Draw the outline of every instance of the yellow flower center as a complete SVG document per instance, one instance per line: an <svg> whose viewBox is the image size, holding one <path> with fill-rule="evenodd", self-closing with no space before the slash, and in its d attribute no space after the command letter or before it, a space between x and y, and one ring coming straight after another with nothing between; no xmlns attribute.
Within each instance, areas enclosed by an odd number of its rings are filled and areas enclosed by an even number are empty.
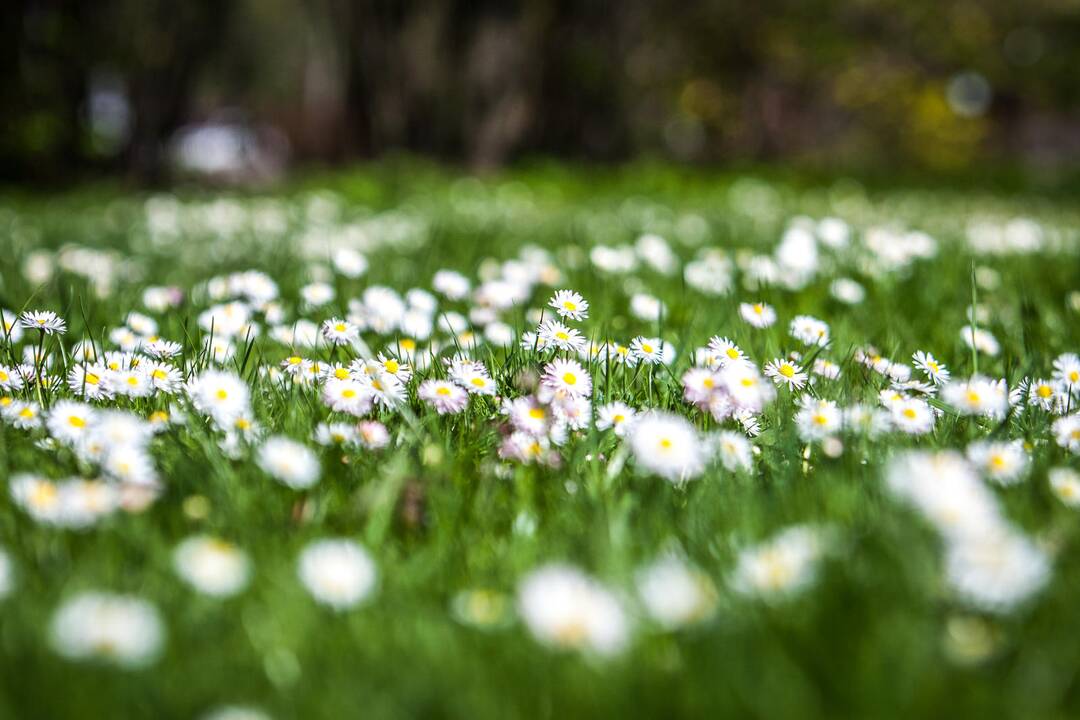
<svg viewBox="0 0 1080 720"><path fill-rule="evenodd" d="M217 389L216 396L219 400L223 400L227 399L228 395L227 391L224 389Z"/></svg>
<svg viewBox="0 0 1080 720"><path fill-rule="evenodd" d="M86 422L84 418L76 415L71 415L68 419L68 423L73 427L78 428L82 428L86 426Z"/></svg>
<svg viewBox="0 0 1080 720"><path fill-rule="evenodd" d="M33 409L29 407L24 407L19 414L20 417L27 419L34 417L35 414Z"/></svg>
<svg viewBox="0 0 1080 720"><path fill-rule="evenodd" d="M152 371L152 376L154 379L161 380L166 379L168 373L159 368Z"/></svg>
<svg viewBox="0 0 1080 720"><path fill-rule="evenodd" d="M436 389L436 394L442 396L448 396L451 394L451 390L445 386L441 386Z"/></svg>
<svg viewBox="0 0 1080 720"><path fill-rule="evenodd" d="M569 336L566 332L559 331L554 334L557 339L565 341L569 339Z"/></svg>
<svg viewBox="0 0 1080 720"><path fill-rule="evenodd" d="M576 304L570 301L566 301L562 304L564 308L569 311L575 311L577 308Z"/></svg>
<svg viewBox="0 0 1080 720"><path fill-rule="evenodd" d="M912 408L905 408L901 414L906 418L910 420L914 420L917 416L917 412Z"/></svg>
<svg viewBox="0 0 1080 720"><path fill-rule="evenodd" d="M784 364L779 368L778 372L785 377L791 379L795 374L795 369L789 364Z"/></svg>
<svg viewBox="0 0 1080 720"><path fill-rule="evenodd" d="M727 356L731 359L739 359L739 351L734 348L728 348L726 351Z"/></svg>
<svg viewBox="0 0 1080 720"><path fill-rule="evenodd" d="M612 418L613 424L620 424L625 420L625 416L622 414L617 414Z"/></svg>
<svg viewBox="0 0 1080 720"><path fill-rule="evenodd" d="M706 377L703 381L703 387L710 389L714 387L715 383L712 377Z"/></svg>
<svg viewBox="0 0 1080 720"><path fill-rule="evenodd" d="M666 451L671 449L674 446L671 440L667 438L662 438L659 442L661 449Z"/></svg>
<svg viewBox="0 0 1080 720"><path fill-rule="evenodd" d="M486 387L486 382L483 378L479 377L475 377L470 380L471 384L477 387Z"/></svg>
<svg viewBox="0 0 1080 720"><path fill-rule="evenodd" d="M977 405L981 403L981 396L977 392L969 390L966 395L966 398L969 403L973 405Z"/></svg>
<svg viewBox="0 0 1080 720"><path fill-rule="evenodd" d="M413 351L416 347L416 343L411 339L406 338L399 341L399 346L404 349L408 351Z"/></svg>
<svg viewBox="0 0 1080 720"><path fill-rule="evenodd" d="M763 313L764 309L763 305L759 303L753 306L753 312L756 314L760 315Z"/></svg>
<svg viewBox="0 0 1080 720"><path fill-rule="evenodd" d="M545 415L544 410L538 407L534 407L528 411L528 415L532 418L538 420L544 419Z"/></svg>
<svg viewBox="0 0 1080 720"><path fill-rule="evenodd" d="M386 371L392 374L395 374L399 371L400 367L399 363L393 359L388 359L384 364Z"/></svg>
<svg viewBox="0 0 1080 720"><path fill-rule="evenodd" d="M577 379L575 375L570 372L568 372L563 375L563 380L566 384L571 386L576 385Z"/></svg>
<svg viewBox="0 0 1080 720"><path fill-rule="evenodd" d="M1050 398L1053 394L1053 390L1050 386L1046 385L1040 385L1037 389L1037 395L1044 399Z"/></svg>
<svg viewBox="0 0 1080 720"><path fill-rule="evenodd" d="M356 395L356 391L350 388L346 388L342 393L342 396L347 399L353 399Z"/></svg>
<svg viewBox="0 0 1080 720"><path fill-rule="evenodd" d="M302 362L302 358L298 356L290 356L287 361L290 365L300 365Z"/></svg>
<svg viewBox="0 0 1080 720"><path fill-rule="evenodd" d="M341 323L339 323L334 326L334 329L338 332L345 332L346 328L345 324Z"/></svg>
<svg viewBox="0 0 1080 720"><path fill-rule="evenodd" d="M349 377L349 373L347 369L343 368L338 368L334 370L334 375L336 379L343 380Z"/></svg>
<svg viewBox="0 0 1080 720"><path fill-rule="evenodd" d="M160 411L156 411L149 416L149 421L152 423L156 423L167 422L169 418L168 412L158 410Z"/></svg>
<svg viewBox="0 0 1080 720"><path fill-rule="evenodd" d="M97 385L101 382L99 376L93 373L85 373L85 383L92 385Z"/></svg>
<svg viewBox="0 0 1080 720"><path fill-rule="evenodd" d="M643 343L641 347L644 353L651 354L654 352L654 348L648 343Z"/></svg>

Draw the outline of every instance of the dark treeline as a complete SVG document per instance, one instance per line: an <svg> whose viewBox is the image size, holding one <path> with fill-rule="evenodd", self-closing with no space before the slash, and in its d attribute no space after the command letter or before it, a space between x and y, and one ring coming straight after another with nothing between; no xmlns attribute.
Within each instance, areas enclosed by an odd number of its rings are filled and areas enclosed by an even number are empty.
<svg viewBox="0 0 1080 720"><path fill-rule="evenodd" d="M828 166L891 163L936 169L963 168L982 161L1023 163L1051 168L1080 159L1080 5L1066 0L852 0L843 3L824 0L686 0L680 3L580 0L395 0L8 0L0 17L0 173L6 179L58 180L87 171L121 172L142 181L162 180L167 175L169 140L185 125L223 118L272 131L286 140L293 160L336 163L403 150L488 168L529 154L612 161L647 152L700 162L788 160Z"/></svg>

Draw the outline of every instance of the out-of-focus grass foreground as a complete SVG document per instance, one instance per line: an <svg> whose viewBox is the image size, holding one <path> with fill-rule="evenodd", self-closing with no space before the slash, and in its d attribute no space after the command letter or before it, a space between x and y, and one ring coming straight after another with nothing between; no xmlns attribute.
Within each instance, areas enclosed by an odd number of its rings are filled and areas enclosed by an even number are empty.
<svg viewBox="0 0 1080 720"><path fill-rule="evenodd" d="M477 179L394 165L306 180L275 193L120 193L100 188L46 199L8 195L0 201L0 405L0 715L13 718L670 717L1074 717L1080 710L1078 517L1080 498L1080 270L1076 206L1047 198L692 173L654 165L606 172L550 167Z"/></svg>

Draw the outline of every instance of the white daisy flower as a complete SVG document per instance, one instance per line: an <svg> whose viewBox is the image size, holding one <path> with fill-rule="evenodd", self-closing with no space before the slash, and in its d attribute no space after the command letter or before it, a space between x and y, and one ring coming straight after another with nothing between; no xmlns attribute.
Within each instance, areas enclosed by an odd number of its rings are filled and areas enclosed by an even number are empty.
<svg viewBox="0 0 1080 720"><path fill-rule="evenodd" d="M912 358L916 367L921 370L934 385L941 385L950 381L951 375L946 366L935 359L931 354L922 351L918 351L913 354Z"/></svg>
<svg viewBox="0 0 1080 720"><path fill-rule="evenodd" d="M935 423L935 416L930 406L923 400L907 398L903 398L891 404L889 408L893 425L898 430L907 434L916 435L926 434L932 431Z"/></svg>
<svg viewBox="0 0 1080 720"><path fill-rule="evenodd" d="M823 440L839 432L842 426L842 414L834 401L823 399L815 399L804 402L795 416L795 422L801 439L805 442L814 442Z"/></svg>
<svg viewBox="0 0 1080 720"><path fill-rule="evenodd" d="M796 526L787 529L761 544L747 548L740 553L731 578L731 585L736 592L749 597L757 597L767 600L781 600L799 593L811 585L816 577L819 563L827 548L827 540L818 529L805 526Z"/></svg>
<svg viewBox="0 0 1080 720"><path fill-rule="evenodd" d="M794 390L801 389L806 384L808 376L797 363L783 358L775 358L764 366L764 374L771 379L778 386L785 386Z"/></svg>
<svg viewBox="0 0 1080 720"><path fill-rule="evenodd" d="M996 338L988 331L984 329L974 327L966 324L960 331L961 338L968 347L976 350L988 356L995 357L1000 353L1000 346Z"/></svg>
<svg viewBox="0 0 1080 720"><path fill-rule="evenodd" d="M1073 353L1066 353L1059 356L1054 360L1053 367L1054 371L1053 378L1074 394L1080 394L1080 356Z"/></svg>
<svg viewBox="0 0 1080 720"><path fill-rule="evenodd" d="M68 445L76 445L88 434L89 428L95 417L95 410L90 406L83 403L66 400L61 400L54 404L50 410L46 426L51 436L58 441Z"/></svg>
<svg viewBox="0 0 1080 720"><path fill-rule="evenodd" d="M588 372L576 360L562 359L557 359L545 365L541 381L544 386L553 391L565 393L574 396L590 397L592 390L592 380Z"/></svg>
<svg viewBox="0 0 1080 720"><path fill-rule="evenodd" d="M95 592L85 592L64 602L53 616L50 629L51 645L61 656L73 660L97 660L130 669L144 667L154 662L160 653L165 637L164 625L155 606L138 597Z"/></svg>
<svg viewBox="0 0 1080 720"><path fill-rule="evenodd" d="M369 450L378 450L387 446L390 442L390 436L388 431L385 426L380 422L372 420L358 422L357 429L357 440L361 446Z"/></svg>
<svg viewBox="0 0 1080 720"><path fill-rule="evenodd" d="M321 472L321 467L317 456L306 446L289 438L278 435L267 439L259 449L257 460L258 465L265 472L283 484L295 490L309 489L318 482Z"/></svg>
<svg viewBox="0 0 1080 720"><path fill-rule="evenodd" d="M685 419L680 416L669 413L654 411L639 416L631 429L630 442L636 461L644 470L658 475L673 483L681 483L695 478L703 472L707 459L704 445L695 428Z"/></svg>
<svg viewBox="0 0 1080 720"><path fill-rule="evenodd" d="M370 386L357 380L351 379L341 380L334 378L327 381L324 385L322 391L323 402L335 412L347 413L356 417L361 417L371 412L374 401L374 394Z"/></svg>
<svg viewBox="0 0 1080 720"><path fill-rule="evenodd" d="M670 555L661 558L638 571L635 576L636 589L649 616L663 628L670 630L707 620L714 612L717 602L717 590L709 577L676 555Z"/></svg>
<svg viewBox="0 0 1080 720"><path fill-rule="evenodd" d="M1072 508L1080 508L1080 473L1070 468L1058 467L1050 470L1048 476L1050 486L1055 495L1066 505Z"/></svg>
<svg viewBox="0 0 1080 720"><path fill-rule="evenodd" d="M349 321L336 318L332 318L323 322L321 330L324 337L331 345L346 345L355 342L359 335L359 330L357 326Z"/></svg>
<svg viewBox="0 0 1080 720"><path fill-rule="evenodd" d="M468 393L460 387L450 382L434 379L430 379L422 382L417 391L418 397L435 408L436 412L441 415L446 414L457 414L466 408L468 404Z"/></svg>
<svg viewBox="0 0 1080 720"><path fill-rule="evenodd" d="M553 347L562 350L577 352L586 346L586 338L576 329L570 328L555 320L549 320L540 325L537 330L537 336L542 343L544 348L549 348Z"/></svg>
<svg viewBox="0 0 1080 720"><path fill-rule="evenodd" d="M770 306L762 302L752 304L746 303L741 303L739 307L739 313L743 320L755 328L766 328L774 324L777 318L775 310Z"/></svg>
<svg viewBox="0 0 1080 720"><path fill-rule="evenodd" d="M215 537L205 536L194 536L186 539L179 544L173 554L174 569L182 579L199 592L215 597L229 597L241 592L248 584L251 573L251 564L247 554L233 544Z"/></svg>
<svg viewBox="0 0 1080 720"><path fill-rule="evenodd" d="M824 322L816 318L805 315L799 315L792 319L789 330L792 337L808 346L824 346L829 343L830 335L829 326Z"/></svg>
<svg viewBox="0 0 1080 720"><path fill-rule="evenodd" d="M577 292L570 290L558 290L548 303L550 307L554 308L559 316L575 321L582 321L588 317L589 303Z"/></svg>
<svg viewBox="0 0 1080 720"><path fill-rule="evenodd" d="M1024 450L1022 440L1003 442L984 441L976 441L967 447L966 455L976 468L989 480L1001 485L1010 485L1020 482L1027 470L1029 460Z"/></svg>
<svg viewBox="0 0 1080 720"><path fill-rule="evenodd" d="M665 342L658 338L647 338L643 336L637 336L631 342L630 351L636 359L648 365L654 365L665 362Z"/></svg>
<svg viewBox="0 0 1080 720"><path fill-rule="evenodd" d="M1056 441L1058 445L1069 450L1075 454L1080 454L1080 414L1073 414L1059 418L1053 423L1052 428Z"/></svg>
<svg viewBox="0 0 1080 720"><path fill-rule="evenodd" d="M626 437L631 430L637 417L637 411L624 403L615 401L599 407L597 416L596 425L598 429L603 430L612 429L617 437Z"/></svg>
<svg viewBox="0 0 1080 720"><path fill-rule="evenodd" d="M603 656L615 655L625 647L629 639L629 621L620 603L614 594L575 568L563 565L547 565L532 572L522 580L518 587L518 609L523 621L537 640L554 648L587 651Z"/></svg>
<svg viewBox="0 0 1080 720"><path fill-rule="evenodd" d="M319 423L315 430L314 437L315 442L323 446L343 445L352 443L356 441L357 435L355 426L347 423Z"/></svg>
<svg viewBox="0 0 1080 720"><path fill-rule="evenodd" d="M66 322L55 313L51 311L28 311L19 316L19 325L26 329L34 329L39 330L47 335L60 334L64 334L67 329Z"/></svg>
<svg viewBox="0 0 1080 720"><path fill-rule="evenodd" d="M325 539L309 543L301 552L298 563L298 576L307 590L317 602L340 611L354 607L370 596L376 587L377 573L375 563L362 545L348 539Z"/></svg>

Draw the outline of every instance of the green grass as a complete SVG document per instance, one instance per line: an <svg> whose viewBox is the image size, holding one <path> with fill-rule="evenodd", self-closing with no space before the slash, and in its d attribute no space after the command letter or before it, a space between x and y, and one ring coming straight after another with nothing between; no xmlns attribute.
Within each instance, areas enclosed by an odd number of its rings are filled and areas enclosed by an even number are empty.
<svg viewBox="0 0 1080 720"><path fill-rule="evenodd" d="M969 717L1064 718L1080 714L1079 519L1048 488L1047 469L1080 464L1052 440L1048 416L1025 411L1000 424L945 414L932 435L913 439L893 432L873 441L849 438L837 459L812 449L809 463L791 418L795 402L786 390L765 413L753 472L731 473L716 465L682 487L626 468L609 475L607 462L622 444L610 434L582 431L561 448L561 468L501 463L498 403L476 397L461 416L437 417L410 395L411 420L384 411L393 442L382 451L322 449L309 440L314 427L330 415L313 389L275 387L256 372L292 353L263 334L234 366L252 386L255 417L267 430L302 440L320 453L321 483L301 494L272 481L251 458L228 459L199 414L157 436L150 448L165 489L144 514L117 513L82 533L36 524L0 487L0 542L16 566L15 590L0 603L0 716L19 718L106 717L195 717L224 702L258 705L274 718L409 717ZM699 175L656 166L605 172L548 167L483 180L456 178L427 168L381 168L308 180L272 195L182 193L175 199L92 189L65 196L0 198L0 306L14 310L50 308L68 320L65 349L81 338L103 339L141 304L144 286L174 284L190 292L183 307L156 316L162 336L185 343L184 372L204 368L196 317L209 304L199 284L214 276L255 268L275 278L290 319L301 316L297 294L326 253L299 254L300 238L318 228L358 222L372 242L369 273L356 281L334 276L337 299L309 316L317 321L347 312L345 303L371 284L428 288L436 270L451 267L475 279L488 259L507 260L529 243L548 249L563 278L504 316L518 331L531 328L525 309L542 307L556 287L578 289L592 305L582 332L601 340L658 334L680 350L671 371L625 373L594 365L595 405L611 399L678 412L707 432L719 425L684 402L678 379L710 335L729 335L759 364L799 346L786 332L792 316L811 313L832 327L827 356L845 367L840 382L818 384L819 393L844 405L874 401L886 380L851 360L853 347L871 344L901 363L919 349L934 353L961 379L974 371L972 354L959 338L973 294L973 268L994 270L1000 282L976 289L1003 352L978 358L979 372L995 377L1049 376L1055 356L1080 349L1080 210L1068 201L957 190L865 187L854 182ZM927 521L887 493L881 471L891 455L906 448L957 448L991 433L1030 442L1031 469L1024 483L994 490L1005 514L1027 534L1052 547L1053 577L1042 593L1009 614L982 614L954 597L942 580L942 543ZM702 247L767 254L798 215L843 217L856 232L882 224L927 232L940 243L937 256L875 280L850 259L830 256L818 277L800 291L736 286L728 296L706 296L687 286L680 274L604 275L588 264L590 246L632 242L645 231L663 235L684 262ZM629 646L613 659L546 648L517 619L480 629L456 620L451 601L462 590L485 587L513 598L519 578L550 560L575 564L624 597L635 627ZM167 639L159 662L138 671L62 659L47 641L50 618L61 601L87 588L135 594L155 604L165 620ZM728 582L740 550L800 522L830 525L840 540L810 589L773 604L738 596ZM711 620L666 633L649 624L633 597L635 570L675 546L717 586L717 609ZM363 542L379 566L379 586L367 604L339 614L314 603L296 577L296 557L309 540L342 535ZM172 570L172 549L193 533L217 534L247 550L255 566L251 587L233 599L217 600L195 593ZM1019 216L1034 218L1061 247L1053 252L973 257L963 238L973 217L1002 223ZM54 478L93 473L68 451L38 448L35 434L0 425L0 479L28 470ZM29 255L73 245L115 252L107 296L76 271L60 270L38 285L21 272ZM476 351L511 397L521 372L538 371L543 361L525 350ZM987 648L970 664L951 657L959 620L974 619ZM754 330L738 318L738 303L761 299L775 306L780 320L769 330ZM633 318L627 298L639 290L658 296L669 308L658 324ZM849 308L829 296L829 282L844 274L866 286L866 302ZM150 232L148 207L185 217L175 233ZM144 417L171 404L156 397L118 403ZM311 200L328 196L338 209L320 222ZM208 514L188 512L192 496L206 498ZM65 362L53 337L45 342L59 368ZM376 350L387 340L367 332L364 339ZM207 228L211 215L234 231ZM328 360L329 349L301 353ZM467 312L464 302L440 306Z"/></svg>

